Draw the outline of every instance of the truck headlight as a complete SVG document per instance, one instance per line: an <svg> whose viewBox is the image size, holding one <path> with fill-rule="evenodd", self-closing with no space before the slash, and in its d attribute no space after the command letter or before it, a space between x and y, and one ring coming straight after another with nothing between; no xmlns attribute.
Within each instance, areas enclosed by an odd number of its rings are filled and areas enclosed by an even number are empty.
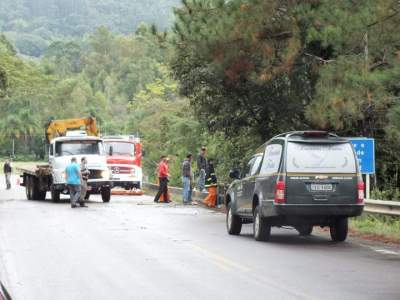
<svg viewBox="0 0 400 300"><path fill-rule="evenodd" d="M110 178L110 174L109 170L103 170L101 173L102 178L109 179Z"/></svg>

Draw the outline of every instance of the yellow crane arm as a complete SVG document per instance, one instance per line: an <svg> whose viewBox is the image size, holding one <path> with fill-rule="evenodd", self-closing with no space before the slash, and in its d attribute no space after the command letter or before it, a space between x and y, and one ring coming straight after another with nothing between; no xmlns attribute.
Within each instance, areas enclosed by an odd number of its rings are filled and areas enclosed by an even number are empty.
<svg viewBox="0 0 400 300"><path fill-rule="evenodd" d="M68 130L86 130L87 135L94 136L98 136L99 134L96 124L96 119L93 117L89 117L87 118L70 119L60 120L52 120L48 125L46 129L46 136L47 142L49 142L56 137L61 136L65 136Z"/></svg>

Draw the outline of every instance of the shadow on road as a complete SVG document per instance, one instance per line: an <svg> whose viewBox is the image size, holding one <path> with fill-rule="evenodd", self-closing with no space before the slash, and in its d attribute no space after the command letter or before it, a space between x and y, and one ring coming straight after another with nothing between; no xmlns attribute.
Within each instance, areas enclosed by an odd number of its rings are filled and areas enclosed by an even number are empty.
<svg viewBox="0 0 400 300"><path fill-rule="evenodd" d="M46 198L45 200L34 200L36 199L30 200L25 200L30 202L31 201L37 203L42 203L58 205L63 204L70 204L70 199L68 198L61 198L59 201L55 202L50 198ZM102 203L104 202L100 201L88 200L90 201L85 201L85 203L92 204L104 204Z"/></svg>
<svg viewBox="0 0 400 300"><path fill-rule="evenodd" d="M275 244L291 246L306 246L304 245L312 246L319 245L317 246L330 245L328 246L337 245L344 245L349 244L345 242L340 243L332 241L329 236L324 236L318 233L310 236L300 236L295 230L286 232L288 233L272 233L270 238L268 242L260 242L267 244ZM249 240L254 240L253 234L249 233L241 234L241 236Z"/></svg>
<svg viewBox="0 0 400 300"><path fill-rule="evenodd" d="M55 205L59 204L63 204L70 203L70 200L68 199L61 199L57 202L54 202L50 199L47 199L43 200L27 200L30 201L41 203L41 202L44 203L55 204Z"/></svg>

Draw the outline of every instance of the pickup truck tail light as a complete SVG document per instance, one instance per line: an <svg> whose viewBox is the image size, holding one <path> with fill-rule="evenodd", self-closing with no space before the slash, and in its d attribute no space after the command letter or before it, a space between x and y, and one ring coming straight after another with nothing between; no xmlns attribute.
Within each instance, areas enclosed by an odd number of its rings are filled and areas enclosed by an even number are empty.
<svg viewBox="0 0 400 300"><path fill-rule="evenodd" d="M277 181L275 188L275 197L274 201L276 204L280 204L285 203L285 182L283 181Z"/></svg>
<svg viewBox="0 0 400 300"><path fill-rule="evenodd" d="M357 186L358 192L358 196L357 203L360 204L364 203L365 193L364 195L365 185L363 181L358 181Z"/></svg>

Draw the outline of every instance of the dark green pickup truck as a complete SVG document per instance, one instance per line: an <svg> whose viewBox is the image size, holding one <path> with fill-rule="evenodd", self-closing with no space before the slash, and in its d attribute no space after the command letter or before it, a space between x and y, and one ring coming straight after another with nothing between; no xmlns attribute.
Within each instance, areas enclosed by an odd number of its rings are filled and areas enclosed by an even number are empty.
<svg viewBox="0 0 400 300"><path fill-rule="evenodd" d="M226 225L229 234L239 235L243 223L253 223L255 240L269 240L272 226L292 226L298 230L301 235L311 235L314 226L329 226L332 239L336 241L343 241L347 238L348 224L348 217L361 215L364 205L364 184L360 174L356 155L350 142L346 139L324 131L295 131L276 136L257 149L244 170L233 170L229 176L234 179L226 193L225 202L227 208Z"/></svg>

